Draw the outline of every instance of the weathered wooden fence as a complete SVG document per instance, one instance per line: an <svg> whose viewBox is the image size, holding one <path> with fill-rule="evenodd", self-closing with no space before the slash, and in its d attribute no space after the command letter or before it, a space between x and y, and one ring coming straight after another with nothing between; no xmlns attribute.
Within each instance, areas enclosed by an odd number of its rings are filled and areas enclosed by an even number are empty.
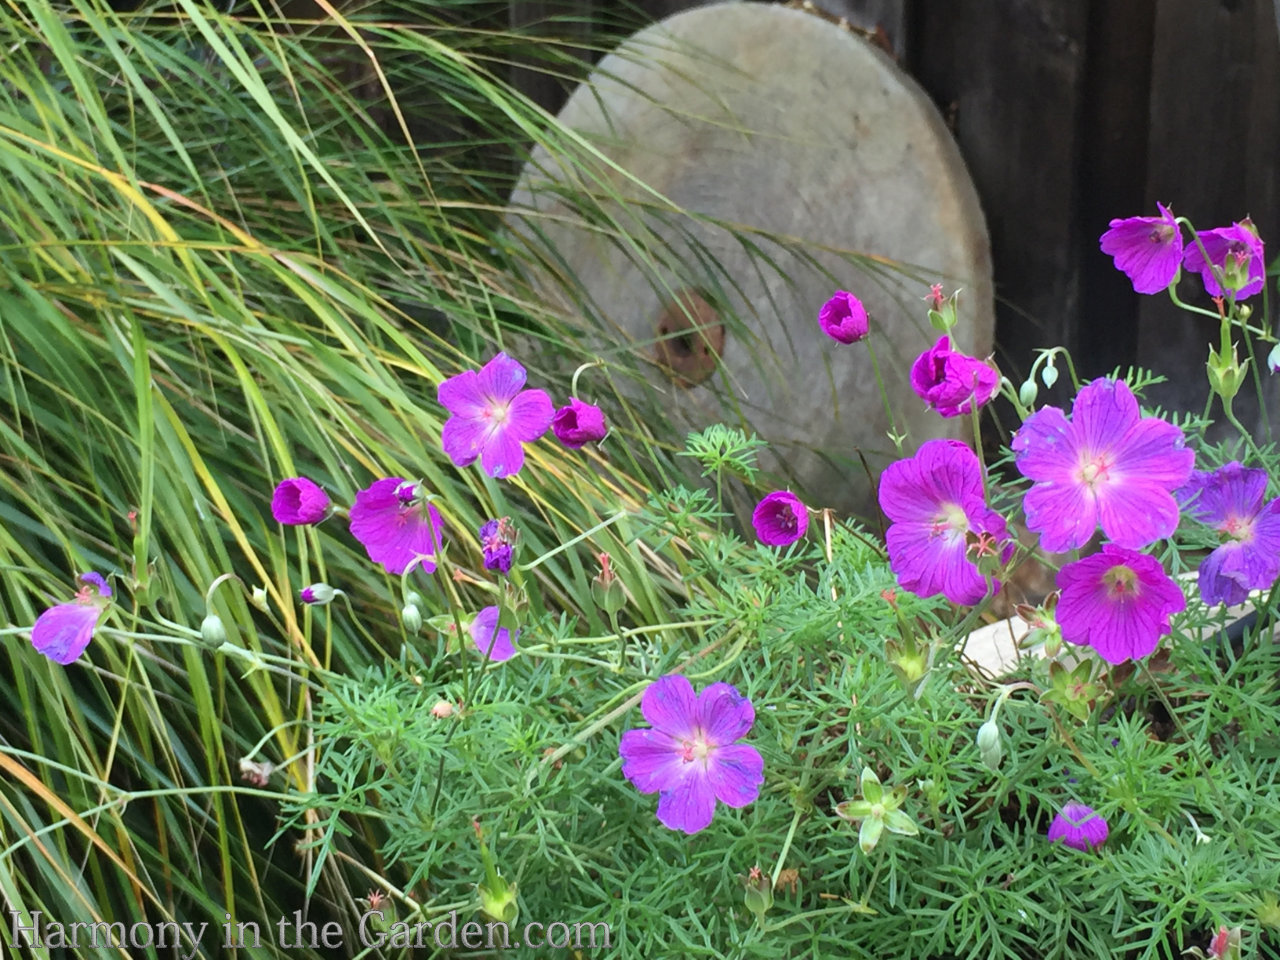
<svg viewBox="0 0 1280 960"><path fill-rule="evenodd" d="M1157 199L1202 227L1219 226L1251 214L1274 257L1280 246L1280 0L814 0L817 6L866 30L879 29L903 67L918 79L948 117L984 204L991 237L998 297L997 336L1001 366L1010 372L1025 368L1035 346L1060 343L1070 347L1087 377L1135 362L1165 373L1171 382L1156 399L1185 408L1202 407L1205 394L1204 363L1213 323L1189 317L1158 297L1138 298L1097 245L1110 217L1154 213ZM606 0L512 0L511 22L527 28L553 17L587 23L592 15L617 8ZM557 106L564 88L530 73L523 85L549 108ZM699 0L639 0L638 7L653 20L698 4Z"/></svg>

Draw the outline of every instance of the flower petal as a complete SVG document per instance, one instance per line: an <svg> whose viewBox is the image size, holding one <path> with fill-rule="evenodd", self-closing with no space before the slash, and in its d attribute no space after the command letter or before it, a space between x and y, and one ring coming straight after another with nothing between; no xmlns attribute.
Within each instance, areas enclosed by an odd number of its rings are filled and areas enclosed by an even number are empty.
<svg viewBox="0 0 1280 960"><path fill-rule="evenodd" d="M474 370L466 370L441 382L437 389L438 402L453 414L468 419L478 418L487 405L479 375Z"/></svg>
<svg viewBox="0 0 1280 960"><path fill-rule="evenodd" d="M519 394L510 403L505 430L523 443L530 443L537 440L549 429L555 413L554 406L548 394L540 389L530 389Z"/></svg>
<svg viewBox="0 0 1280 960"><path fill-rule="evenodd" d="M486 400L506 403L516 396L524 386L527 378L526 370L522 365L504 352L499 352L479 371L477 385L481 394Z"/></svg>
<svg viewBox="0 0 1280 960"><path fill-rule="evenodd" d="M688 679L678 674L668 674L653 682L644 692L641 703L642 713L651 726L679 740L692 738L697 720L698 702Z"/></svg>
<svg viewBox="0 0 1280 960"><path fill-rule="evenodd" d="M740 808L756 800L763 780L763 758L755 747L745 744L733 744L716 748L711 756L707 771L707 777L717 799L731 807Z"/></svg>
<svg viewBox="0 0 1280 960"><path fill-rule="evenodd" d="M460 467L468 466L479 457L487 442L492 428L490 423L478 417L470 418L460 415L454 415L447 420L442 430L442 448L454 464Z"/></svg>
<svg viewBox="0 0 1280 960"><path fill-rule="evenodd" d="M501 478L517 474L523 466L525 456L522 442L506 425L492 431L482 447L481 460L482 467L487 474L494 478Z"/></svg>
<svg viewBox="0 0 1280 960"><path fill-rule="evenodd" d="M1081 388L1073 403L1072 422L1079 448L1095 455L1118 448L1125 435L1140 417L1137 401L1127 384L1111 378L1098 378Z"/></svg>
<svg viewBox="0 0 1280 960"><path fill-rule="evenodd" d="M101 612L100 608L91 604L72 602L57 605L44 611L38 618L32 629L31 641L36 650L55 662L64 665L72 663L80 657L90 642Z"/></svg>
<svg viewBox="0 0 1280 960"><path fill-rule="evenodd" d="M708 743L714 746L731 744L745 735L750 729L754 720L754 709L750 700L739 693L736 688L727 683L720 682L710 685L702 691L698 698L696 711L697 723Z"/></svg>
<svg viewBox="0 0 1280 960"><path fill-rule="evenodd" d="M711 823L714 813L716 796L708 778L700 772L689 772L673 788L661 792L657 810L657 817L667 828L693 834L705 828ZM687 763L687 768L691 771L698 765Z"/></svg>
<svg viewBox="0 0 1280 960"><path fill-rule="evenodd" d="M681 743L658 729L635 729L624 732L619 745L619 753L623 760L622 773L641 793L650 793L672 787L684 774L685 763L682 758Z"/></svg>

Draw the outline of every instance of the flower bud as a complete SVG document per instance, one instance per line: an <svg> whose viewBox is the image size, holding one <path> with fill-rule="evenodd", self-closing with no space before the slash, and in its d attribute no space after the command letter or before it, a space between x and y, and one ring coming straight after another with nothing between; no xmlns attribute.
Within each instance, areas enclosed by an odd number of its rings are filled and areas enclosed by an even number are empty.
<svg viewBox="0 0 1280 960"><path fill-rule="evenodd" d="M403 625L406 632L411 635L417 635L420 631L423 624L423 620L420 609L415 603L409 602L402 608L401 615Z"/></svg>
<svg viewBox="0 0 1280 960"><path fill-rule="evenodd" d="M1226 403L1230 402L1238 392L1246 377L1247 369L1239 363L1236 349L1233 344L1229 360L1225 355L1211 348L1206 366L1211 389Z"/></svg>
<svg viewBox="0 0 1280 960"><path fill-rule="evenodd" d="M1277 343L1272 349L1268 355L1266 363L1269 370L1273 375L1280 367L1280 343Z"/></svg>
<svg viewBox="0 0 1280 960"><path fill-rule="evenodd" d="M1033 405L1038 397L1038 387L1034 380L1028 379L1019 388L1018 394L1020 403L1025 407L1029 407Z"/></svg>
<svg viewBox="0 0 1280 960"><path fill-rule="evenodd" d="M611 559L608 553L601 553L598 557L602 571L592 580L591 591L594 602L609 615L614 615L626 605L625 589L611 567Z"/></svg>
<svg viewBox="0 0 1280 960"><path fill-rule="evenodd" d="M303 602L309 605L321 606L328 605L337 595L339 591L324 583L316 583L300 590L300 597Z"/></svg>
<svg viewBox="0 0 1280 960"><path fill-rule="evenodd" d="M214 613L209 613L202 622L200 629L201 643L210 649L217 649L227 642L227 635L225 627L220 617Z"/></svg>
<svg viewBox="0 0 1280 960"><path fill-rule="evenodd" d="M454 715L456 711L455 705L448 701L440 700L431 707L431 715L437 719L446 719Z"/></svg>
<svg viewBox="0 0 1280 960"><path fill-rule="evenodd" d="M251 592L250 603L256 608L264 612L269 612L267 593L265 587L260 586L252 588Z"/></svg>
<svg viewBox="0 0 1280 960"><path fill-rule="evenodd" d="M764 926L766 914L773 904L773 896L769 876L764 874L758 865L750 868L748 875L744 878L744 903L748 910L755 915L760 926Z"/></svg>
<svg viewBox="0 0 1280 960"><path fill-rule="evenodd" d="M1058 378L1059 372L1056 368L1053 357L1051 354L1046 361L1045 366L1041 373L1042 380L1046 388L1052 389Z"/></svg>
<svg viewBox="0 0 1280 960"><path fill-rule="evenodd" d="M981 725L977 734L976 740L983 764L993 771L998 770L1003 755L1000 729L995 722L988 720Z"/></svg>

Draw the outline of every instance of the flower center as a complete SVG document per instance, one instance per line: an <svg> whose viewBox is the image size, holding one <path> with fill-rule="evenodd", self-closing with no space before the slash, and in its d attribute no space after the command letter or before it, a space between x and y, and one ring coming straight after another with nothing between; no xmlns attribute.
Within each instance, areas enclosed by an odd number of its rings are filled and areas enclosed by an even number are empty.
<svg viewBox="0 0 1280 960"><path fill-rule="evenodd" d="M1108 480L1108 474L1110 465L1105 454L1090 457L1086 454L1085 459L1081 466L1078 476L1078 481L1089 487L1091 491Z"/></svg>
<svg viewBox="0 0 1280 960"><path fill-rule="evenodd" d="M696 760L705 762L711 751L711 746L707 741L704 734L699 730L689 739L682 740L680 755L683 763L690 763Z"/></svg>
<svg viewBox="0 0 1280 960"><path fill-rule="evenodd" d="M496 426L501 426L507 422L509 418L509 411L510 405L507 403L495 402L485 407L483 413L483 418L487 421Z"/></svg>
<svg viewBox="0 0 1280 960"><path fill-rule="evenodd" d="M1175 228L1167 224L1154 226L1149 235L1150 242L1156 245L1167 244L1172 240Z"/></svg>
<svg viewBox="0 0 1280 960"><path fill-rule="evenodd" d="M963 509L959 504L952 502L946 502L940 505L939 513L935 515L932 533L936 536L945 532L962 533L967 533L969 528L969 521Z"/></svg>
<svg viewBox="0 0 1280 960"><path fill-rule="evenodd" d="M789 534L793 532L797 529L797 519L794 511L786 505L781 505L774 514L774 521L780 530Z"/></svg>
<svg viewBox="0 0 1280 960"><path fill-rule="evenodd" d="M1107 591L1108 598L1115 601L1124 602L1134 598L1139 594L1138 575L1131 567L1121 564L1111 568L1102 577L1102 582Z"/></svg>
<svg viewBox="0 0 1280 960"><path fill-rule="evenodd" d="M1251 518L1241 517L1232 515L1227 518L1221 529L1228 537L1241 542L1252 542L1254 525Z"/></svg>

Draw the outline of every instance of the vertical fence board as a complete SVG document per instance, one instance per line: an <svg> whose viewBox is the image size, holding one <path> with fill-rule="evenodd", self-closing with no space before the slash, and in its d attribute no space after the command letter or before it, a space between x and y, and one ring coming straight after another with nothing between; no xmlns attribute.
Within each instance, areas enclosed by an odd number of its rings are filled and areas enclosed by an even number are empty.
<svg viewBox="0 0 1280 960"><path fill-rule="evenodd" d="M1250 213L1273 257L1280 248L1280 188L1277 158L1280 154L1280 41L1270 0L1158 0L1152 71L1147 198L1146 208L1153 213L1156 200L1173 205L1175 212L1189 217L1199 229L1223 226ZM1216 321L1186 314L1161 297L1143 298L1139 313L1138 361L1171 379L1152 393L1160 402L1183 409L1201 409L1208 392L1204 368L1208 345L1217 335ZM1179 289L1185 299L1209 307L1198 278L1186 278ZM1241 412L1256 421L1258 410L1251 388L1240 395Z"/></svg>
<svg viewBox="0 0 1280 960"><path fill-rule="evenodd" d="M957 138L984 205L991 238L997 293L997 342L1001 348L1000 366L1012 375L1028 368L1033 347L1060 342L1074 348L1074 317L1079 303L1080 259L1076 231L1076 163L1081 150L1077 119L1081 105L1087 8L1073 0L957 0L916 19L913 65L925 88L953 119Z"/></svg>

